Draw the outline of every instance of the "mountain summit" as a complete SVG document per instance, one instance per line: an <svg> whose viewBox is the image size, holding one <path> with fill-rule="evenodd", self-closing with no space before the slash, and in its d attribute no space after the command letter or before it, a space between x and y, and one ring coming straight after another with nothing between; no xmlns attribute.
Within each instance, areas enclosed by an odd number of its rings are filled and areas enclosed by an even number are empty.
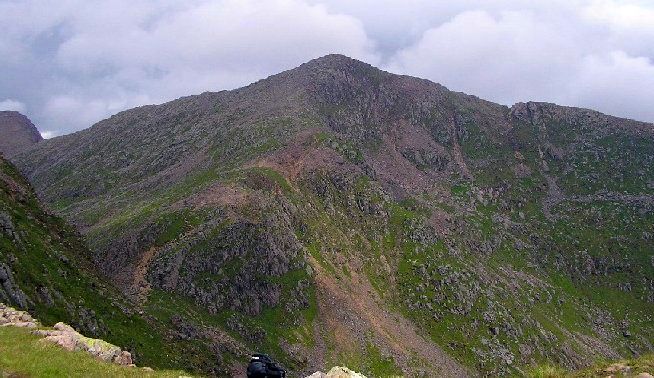
<svg viewBox="0 0 654 378"><path fill-rule="evenodd" d="M17 154L22 152L34 144L37 143L43 139L37 129L27 117L20 113L15 111L0 111L0 151L5 157L9 158Z"/></svg>
<svg viewBox="0 0 654 378"><path fill-rule="evenodd" d="M199 351L188 369L228 375L254 351L267 351L294 373L310 373L335 363L369 375L452 376L523 374L531 365L548 362L571 368L584 366L599 358L613 358L652 351L654 300L654 126L582 109L528 101L508 107L449 90L428 80L392 74L340 55L329 55L236 90L190 96L166 103L126 110L77 133L42 141L14 160L49 206L82 231L98 270L149 316L168 325L169 340L193 340Z"/></svg>

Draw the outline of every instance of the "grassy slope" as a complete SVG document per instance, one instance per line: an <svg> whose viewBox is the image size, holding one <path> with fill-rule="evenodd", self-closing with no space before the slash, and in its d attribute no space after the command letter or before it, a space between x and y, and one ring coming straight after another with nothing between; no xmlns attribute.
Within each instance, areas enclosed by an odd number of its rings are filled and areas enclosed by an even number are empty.
<svg viewBox="0 0 654 378"><path fill-rule="evenodd" d="M97 360L85 352L69 352L52 343L44 342L42 338L31 334L28 329L11 327L0 327L0 375L5 376L64 377L178 377L186 374L180 371L148 371L138 368L125 367Z"/></svg>
<svg viewBox="0 0 654 378"><path fill-rule="evenodd" d="M571 372L556 366L550 365L539 366L529 371L527 375L531 378L583 378L604 377L610 375L614 377L636 377L642 373L654 374L654 355L648 354L637 358L628 359L617 361L610 361L599 362L586 369Z"/></svg>

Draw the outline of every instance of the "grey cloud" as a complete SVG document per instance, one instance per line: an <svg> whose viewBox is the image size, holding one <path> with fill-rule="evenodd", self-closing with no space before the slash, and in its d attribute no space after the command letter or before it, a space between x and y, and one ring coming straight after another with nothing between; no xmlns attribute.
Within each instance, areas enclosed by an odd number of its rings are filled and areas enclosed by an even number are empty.
<svg viewBox="0 0 654 378"><path fill-rule="evenodd" d="M6 99L1 101L0 102L0 111L12 111L25 112L26 110L26 106L22 102L11 99Z"/></svg>
<svg viewBox="0 0 654 378"><path fill-rule="evenodd" d="M625 36L615 33L615 22L624 22L618 12L618 20L601 20L589 15L594 12L603 12L606 2L578 7L577 12L558 14L537 12L533 9L504 11L494 14L488 11L470 11L459 14L447 22L426 31L417 42L394 55L388 65L390 70L427 77L450 87L506 104L527 100L550 101L562 104L593 108L616 115L654 122L654 111L649 104L654 94L654 65L648 56L638 56L636 51L620 44L619 40ZM651 25L643 23L640 32L647 33ZM618 6L611 2L613 8Z"/></svg>
<svg viewBox="0 0 654 378"><path fill-rule="evenodd" d="M57 135L80 129L123 109L149 103L158 103L191 94L237 87L328 53L340 52L395 72L421 76L458 90L507 104L522 100L544 100L592 108L622 116L654 121L654 112L647 103L654 93L652 53L654 49L654 5L640 2L602 0L546 1L464 0L455 2L424 0L271 0L198 0L185 2L130 0L95 1L63 0L55 3L38 0L14 1L0 0L0 22L7 28L0 41L0 98L18 102L46 135Z"/></svg>

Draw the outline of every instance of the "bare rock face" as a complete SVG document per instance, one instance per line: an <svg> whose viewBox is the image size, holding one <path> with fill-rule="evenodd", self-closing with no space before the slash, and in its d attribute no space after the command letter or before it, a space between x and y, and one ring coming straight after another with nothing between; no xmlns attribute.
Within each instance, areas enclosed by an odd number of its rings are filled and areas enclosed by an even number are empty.
<svg viewBox="0 0 654 378"><path fill-rule="evenodd" d="M31 146L43 140L39 132L32 122L27 117L20 113L15 111L0 111L0 151L5 157L9 158L22 152Z"/></svg>

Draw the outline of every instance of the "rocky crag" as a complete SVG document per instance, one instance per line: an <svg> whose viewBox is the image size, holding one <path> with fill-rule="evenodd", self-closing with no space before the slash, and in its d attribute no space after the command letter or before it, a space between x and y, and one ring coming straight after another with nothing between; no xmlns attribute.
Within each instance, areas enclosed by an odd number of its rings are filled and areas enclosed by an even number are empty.
<svg viewBox="0 0 654 378"><path fill-rule="evenodd" d="M8 158L19 153L23 152L33 145L43 140L42 136L34 125L27 117L20 113L15 111L0 111L0 151L4 156Z"/></svg>
<svg viewBox="0 0 654 378"><path fill-rule="evenodd" d="M532 102L506 107L450 90L426 80L391 74L343 56L329 55L237 90L189 96L162 105L146 106L122 112L83 131L37 143L28 153L12 156L48 206L76 226L90 246L92 263L134 303L138 311L164 325L170 342L189 342L198 349L194 370L222 374L242 364L249 350L266 350L282 361L293 373L310 373L331 365L346 365L367 375L452 376L523 374L530 366L548 362L571 368L586 366L596 359L635 355L654 350L654 126L586 110Z"/></svg>

